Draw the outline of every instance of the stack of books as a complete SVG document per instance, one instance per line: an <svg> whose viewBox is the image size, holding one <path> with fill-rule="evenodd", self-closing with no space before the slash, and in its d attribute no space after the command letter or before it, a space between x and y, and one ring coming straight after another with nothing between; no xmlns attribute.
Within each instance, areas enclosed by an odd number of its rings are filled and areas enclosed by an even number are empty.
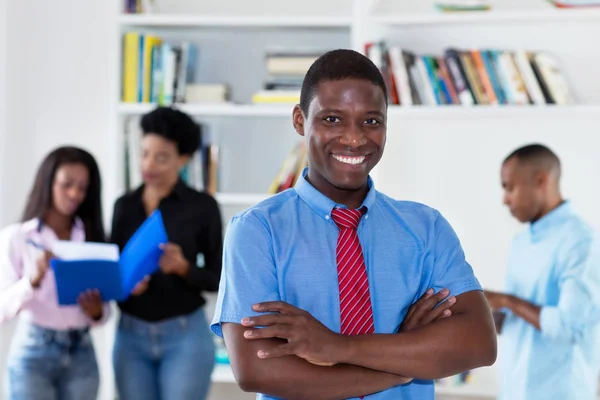
<svg viewBox="0 0 600 400"><path fill-rule="evenodd" d="M252 103L290 103L294 104L299 102L301 86L305 75L312 64L323 52L314 50L287 50L275 50L267 52L265 60L268 77L261 90L254 94L252 98Z"/></svg>
<svg viewBox="0 0 600 400"><path fill-rule="evenodd" d="M440 105L511 105L550 104L567 105L575 102L569 86L558 61L552 54L546 52L517 50L513 51L497 49L466 49L448 48L441 54L417 54L411 51L388 45L384 42L367 43L365 53L380 69L387 83L390 104L435 106Z"/></svg>

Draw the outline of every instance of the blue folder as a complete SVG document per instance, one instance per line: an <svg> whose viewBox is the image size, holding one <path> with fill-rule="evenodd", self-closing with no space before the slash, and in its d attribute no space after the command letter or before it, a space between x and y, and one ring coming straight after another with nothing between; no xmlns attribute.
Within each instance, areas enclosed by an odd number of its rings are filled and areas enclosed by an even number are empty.
<svg viewBox="0 0 600 400"><path fill-rule="evenodd" d="M146 219L126 244L117 261L101 260L67 260L53 259L49 262L54 272L59 305L75 305L80 294L89 289L98 289L104 301L114 300L119 301L125 300L139 281L158 270L158 263L163 251L158 247L162 243L166 243L168 239L160 211L156 210L151 216Z"/></svg>

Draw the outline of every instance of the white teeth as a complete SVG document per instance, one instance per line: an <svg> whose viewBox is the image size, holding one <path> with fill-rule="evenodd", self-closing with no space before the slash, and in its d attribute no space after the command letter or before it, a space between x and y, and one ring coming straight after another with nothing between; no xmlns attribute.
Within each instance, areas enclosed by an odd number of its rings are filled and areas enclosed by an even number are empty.
<svg viewBox="0 0 600 400"><path fill-rule="evenodd" d="M333 155L333 156L337 161L348 164L355 165L362 163L365 159L365 156L354 156L356 157L343 156Z"/></svg>

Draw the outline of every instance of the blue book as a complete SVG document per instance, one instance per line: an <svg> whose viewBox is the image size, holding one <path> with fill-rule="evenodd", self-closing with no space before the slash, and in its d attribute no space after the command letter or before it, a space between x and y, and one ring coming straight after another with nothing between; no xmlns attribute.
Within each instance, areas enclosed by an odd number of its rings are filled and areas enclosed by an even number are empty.
<svg viewBox="0 0 600 400"><path fill-rule="evenodd" d="M54 272L59 305L75 305L80 294L89 289L98 289L101 294L103 301L117 300L122 301L128 297L135 286L139 282L147 275L151 275L159 269L158 263L163 251L159 246L168 240L161 213L157 209L138 229L126 244L117 261L110 260L92 259L63 260L55 258L50 261L50 265Z"/></svg>

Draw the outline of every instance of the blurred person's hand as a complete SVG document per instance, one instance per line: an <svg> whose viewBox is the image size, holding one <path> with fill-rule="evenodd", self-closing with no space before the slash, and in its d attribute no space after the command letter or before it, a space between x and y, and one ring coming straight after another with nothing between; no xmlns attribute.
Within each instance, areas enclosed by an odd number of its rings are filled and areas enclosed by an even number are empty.
<svg viewBox="0 0 600 400"><path fill-rule="evenodd" d="M489 305L493 310L498 310L504 308L508 308L510 304L510 295L503 294L503 293L486 290L485 289L484 294Z"/></svg>
<svg viewBox="0 0 600 400"><path fill-rule="evenodd" d="M30 283L33 288L39 288L40 285L47 272L50 267L50 259L54 257L54 256L51 252L46 250L36 261L36 268L30 277Z"/></svg>
<svg viewBox="0 0 600 400"><path fill-rule="evenodd" d="M162 272L166 274L174 274L183 277L187 276L189 271L190 265L183 255L181 247L179 245L172 243L167 243L160 246L163 251L163 253L159 261L159 266Z"/></svg>
<svg viewBox="0 0 600 400"><path fill-rule="evenodd" d="M78 298L78 302L81 307L87 316L95 320L101 320L103 313L103 304L102 299L100 293L97 289L92 290L88 290L80 294Z"/></svg>
<svg viewBox="0 0 600 400"><path fill-rule="evenodd" d="M142 279L142 280L138 282L134 288L131 293L131 295L136 296L138 296L144 293L148 289L151 276L147 275Z"/></svg>

